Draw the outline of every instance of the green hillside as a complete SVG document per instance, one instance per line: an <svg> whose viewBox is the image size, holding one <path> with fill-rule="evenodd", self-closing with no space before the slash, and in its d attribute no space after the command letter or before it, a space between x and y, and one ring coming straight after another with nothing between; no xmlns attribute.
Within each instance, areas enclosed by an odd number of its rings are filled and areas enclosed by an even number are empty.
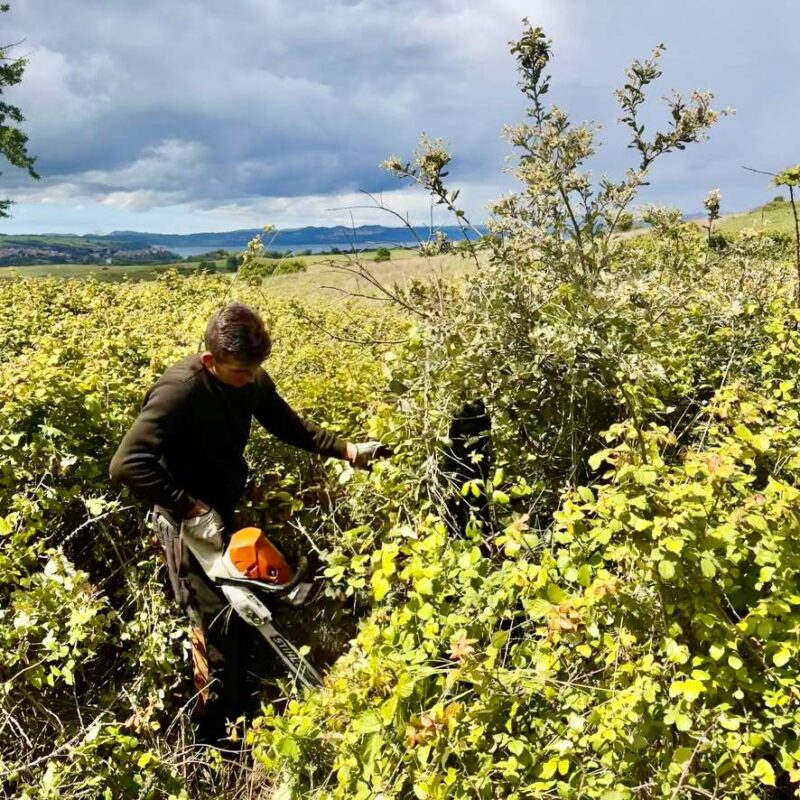
<svg viewBox="0 0 800 800"><path fill-rule="evenodd" d="M795 233L795 224L791 204L787 201L780 201L776 199L762 206L747 212L724 216L717 227L720 232L728 234L735 234L747 229L752 229L765 232Z"/></svg>

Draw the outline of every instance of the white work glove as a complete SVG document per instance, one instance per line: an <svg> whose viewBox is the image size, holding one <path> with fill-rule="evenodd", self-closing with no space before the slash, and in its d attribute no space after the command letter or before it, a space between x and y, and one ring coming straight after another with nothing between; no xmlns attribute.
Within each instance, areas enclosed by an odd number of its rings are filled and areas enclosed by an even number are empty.
<svg viewBox="0 0 800 800"><path fill-rule="evenodd" d="M368 441L370 442L351 444L353 450L349 452L350 457L349 460L351 465L356 468L365 469L369 467L372 461L379 459L386 458L392 455L392 450L386 445L378 441Z"/></svg>
<svg viewBox="0 0 800 800"><path fill-rule="evenodd" d="M215 556L223 551L223 537L224 527L220 515L212 509L200 515L183 520L181 526L181 533L188 541L191 551L199 550Z"/></svg>

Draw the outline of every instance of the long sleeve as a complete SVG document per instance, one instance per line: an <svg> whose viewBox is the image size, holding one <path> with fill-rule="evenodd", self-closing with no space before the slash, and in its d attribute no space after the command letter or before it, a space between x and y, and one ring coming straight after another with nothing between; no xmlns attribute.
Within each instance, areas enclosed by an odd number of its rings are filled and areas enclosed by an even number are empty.
<svg viewBox="0 0 800 800"><path fill-rule="evenodd" d="M110 464L110 476L113 482L125 484L141 499L162 506L179 518L183 517L196 500L177 484L164 465L162 458L165 444L170 437L174 435L183 395L176 386L168 384L157 384L148 395L139 415L121 442Z"/></svg>
<svg viewBox="0 0 800 800"><path fill-rule="evenodd" d="M299 416L278 393L274 383L264 371L260 370L256 379L257 398L254 416L263 427L282 441L293 446L328 457L346 458L346 442L313 422Z"/></svg>

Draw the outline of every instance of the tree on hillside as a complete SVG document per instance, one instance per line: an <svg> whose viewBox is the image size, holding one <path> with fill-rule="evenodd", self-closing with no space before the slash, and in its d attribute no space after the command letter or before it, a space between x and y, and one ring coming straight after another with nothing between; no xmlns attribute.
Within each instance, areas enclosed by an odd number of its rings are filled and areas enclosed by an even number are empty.
<svg viewBox="0 0 800 800"><path fill-rule="evenodd" d="M796 304L800 307L800 222L794 190L800 187L800 164L785 168L777 173L745 166L745 170L759 174L771 176L773 185L788 188L795 227L795 265L797 277L795 291ZM772 202L783 201L783 197L775 197Z"/></svg>
<svg viewBox="0 0 800 800"><path fill-rule="evenodd" d="M26 170L31 177L38 180L39 176L34 169L35 158L28 153L27 146L28 136L17 126L25 120L20 109L0 99L0 154L14 166ZM6 87L16 85L21 81L27 61L23 58L15 58L10 55L11 50L19 43L14 43L0 47L0 97ZM13 201L0 199L0 218L9 217L9 209ZM0 4L0 13L9 11L10 4Z"/></svg>
<svg viewBox="0 0 800 800"><path fill-rule="evenodd" d="M794 189L800 186L800 164L787 168L778 173L774 178L773 182L777 186L785 186L789 188L790 200L795 224L796 264L797 275L796 298L798 306L800 306L800 222L794 194Z"/></svg>

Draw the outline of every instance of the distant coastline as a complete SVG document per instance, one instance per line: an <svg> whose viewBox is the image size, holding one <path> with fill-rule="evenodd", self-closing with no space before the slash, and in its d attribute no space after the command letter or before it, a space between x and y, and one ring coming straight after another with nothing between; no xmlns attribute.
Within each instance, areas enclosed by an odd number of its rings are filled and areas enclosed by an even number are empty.
<svg viewBox="0 0 800 800"><path fill-rule="evenodd" d="M263 234L264 245L271 250L290 251L294 254L376 249L380 247L414 247L440 232L455 242L487 233L484 225L466 235L458 226L399 228L366 225L354 228L343 227L307 227L264 234L259 228L222 232L208 232L189 234L159 234L131 231L115 231L106 235L37 234L33 235L0 235L0 266L20 266L45 263L88 263L109 264L162 262L201 255L211 251L222 250L234 253L242 251L256 235Z"/></svg>

